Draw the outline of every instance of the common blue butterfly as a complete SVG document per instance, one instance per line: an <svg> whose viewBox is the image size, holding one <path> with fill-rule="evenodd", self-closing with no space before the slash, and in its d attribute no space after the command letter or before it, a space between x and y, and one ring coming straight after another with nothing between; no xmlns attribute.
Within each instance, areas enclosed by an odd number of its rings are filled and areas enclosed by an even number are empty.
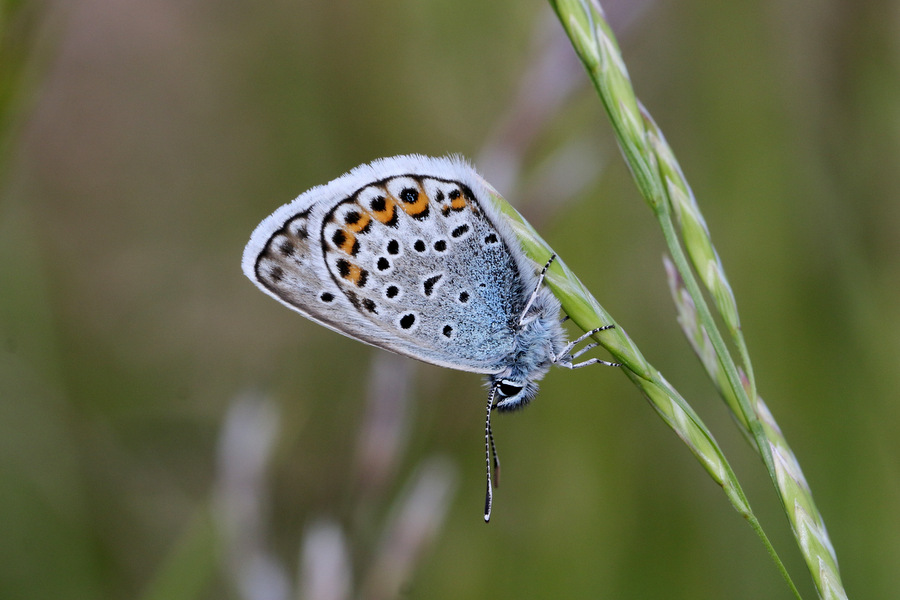
<svg viewBox="0 0 900 600"><path fill-rule="evenodd" d="M406 155L380 159L358 167L327 184L312 188L259 223L243 253L243 271L262 291L311 320L352 338L429 363L486 375L489 388L485 428L487 483L484 518L488 522L492 506L491 454L496 474L499 469L490 422L492 408L505 412L526 405L537 393L537 383L553 363L570 369L597 363L618 366L595 357L576 364L575 359L598 344L592 343L573 353L574 347L595 333L614 326L600 327L568 343L560 322L560 302L542 283L550 261L540 270L526 257L517 239L491 202L490 194L500 195L462 158Z"/></svg>

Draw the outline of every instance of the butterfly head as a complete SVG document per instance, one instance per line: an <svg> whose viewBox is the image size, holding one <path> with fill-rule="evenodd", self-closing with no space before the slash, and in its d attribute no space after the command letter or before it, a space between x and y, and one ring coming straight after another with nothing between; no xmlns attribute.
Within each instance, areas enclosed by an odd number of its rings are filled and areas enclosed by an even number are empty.
<svg viewBox="0 0 900 600"><path fill-rule="evenodd" d="M535 397L539 388L536 383L526 378L514 377L495 376L490 378L489 384L495 395L495 408L500 411L508 411L517 409L523 407Z"/></svg>

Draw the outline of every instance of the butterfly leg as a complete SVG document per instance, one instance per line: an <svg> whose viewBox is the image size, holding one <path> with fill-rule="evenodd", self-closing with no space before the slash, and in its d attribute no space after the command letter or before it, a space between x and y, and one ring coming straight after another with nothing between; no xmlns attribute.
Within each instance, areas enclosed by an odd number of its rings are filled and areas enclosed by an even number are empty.
<svg viewBox="0 0 900 600"><path fill-rule="evenodd" d="M597 358L593 358L577 363L570 361L572 360L564 361L560 361L558 364L563 367L571 369L575 369L584 367L595 364L600 364L605 366L616 367L622 366L622 363L608 361Z"/></svg>
<svg viewBox="0 0 900 600"><path fill-rule="evenodd" d="M526 316L534 302L541 287L546 274L550 266L557 256L554 252L544 266L539 274L537 284L532 292L520 317L519 324L522 325L526 322Z"/></svg>
<svg viewBox="0 0 900 600"><path fill-rule="evenodd" d="M598 346L600 343L595 342L585 346L579 350L569 356L569 358L573 360L577 358L588 351Z"/></svg>
<svg viewBox="0 0 900 600"><path fill-rule="evenodd" d="M577 351L573 355L572 351L576 346L597 333L615 327L615 325L607 325L587 332L575 340L567 344L553 361L562 366L570 369L579 368L593 364L602 364L608 366L621 366L621 363L610 362L597 358L592 358L576 364L574 360L589 350L597 346L597 343L591 343Z"/></svg>

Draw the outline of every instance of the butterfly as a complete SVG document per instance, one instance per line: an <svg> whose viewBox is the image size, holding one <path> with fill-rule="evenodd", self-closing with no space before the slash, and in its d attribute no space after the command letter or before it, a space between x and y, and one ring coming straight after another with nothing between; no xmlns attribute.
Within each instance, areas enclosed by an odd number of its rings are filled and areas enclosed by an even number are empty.
<svg viewBox="0 0 900 600"><path fill-rule="evenodd" d="M558 299L542 284L553 257L540 270L529 258L489 197L498 194L463 158L453 156L436 158L413 154L384 158L357 167L329 183L312 188L264 219L253 232L243 254L243 273L265 293L309 319L348 337L431 364L485 375L489 391L486 410L485 443L487 486L483 519L489 522L492 506L491 456L496 477L500 469L491 427L491 410L506 411L523 407L537 394L537 383L553 364L572 369L592 364L619 365L596 358L575 362L579 356L598 345L593 342L575 351L577 345L613 325L597 328L568 343L563 329Z"/></svg>

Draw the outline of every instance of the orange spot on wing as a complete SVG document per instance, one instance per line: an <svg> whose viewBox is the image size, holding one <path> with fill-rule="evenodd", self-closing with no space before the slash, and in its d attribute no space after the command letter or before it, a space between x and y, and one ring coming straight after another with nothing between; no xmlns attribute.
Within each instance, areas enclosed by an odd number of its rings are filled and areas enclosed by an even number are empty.
<svg viewBox="0 0 900 600"><path fill-rule="evenodd" d="M348 229L344 229L345 239L343 243L339 248L345 253L349 255L355 255L359 248L356 240L356 236L348 231Z"/></svg>
<svg viewBox="0 0 900 600"><path fill-rule="evenodd" d="M383 210L378 210L370 209L372 214L377 220L383 224L389 224L394 221L396 212L396 203L392 197L386 194L385 199L385 206Z"/></svg>
<svg viewBox="0 0 900 600"><path fill-rule="evenodd" d="M358 233L363 231L367 229L369 225L371 220L371 216L364 211L354 223L347 223L345 226L345 231L354 233Z"/></svg>
<svg viewBox="0 0 900 600"><path fill-rule="evenodd" d="M361 288L365 286L368 276L368 271L367 271L345 259L341 258L335 262L335 267L340 276Z"/></svg>
<svg viewBox="0 0 900 600"><path fill-rule="evenodd" d="M412 202L397 202L407 214L414 217L423 213L428 210L429 198L425 192L418 188L416 199Z"/></svg>
<svg viewBox="0 0 900 600"><path fill-rule="evenodd" d="M357 265L351 264L347 273L344 277L346 279L358 287L363 287L368 276L368 272Z"/></svg>

